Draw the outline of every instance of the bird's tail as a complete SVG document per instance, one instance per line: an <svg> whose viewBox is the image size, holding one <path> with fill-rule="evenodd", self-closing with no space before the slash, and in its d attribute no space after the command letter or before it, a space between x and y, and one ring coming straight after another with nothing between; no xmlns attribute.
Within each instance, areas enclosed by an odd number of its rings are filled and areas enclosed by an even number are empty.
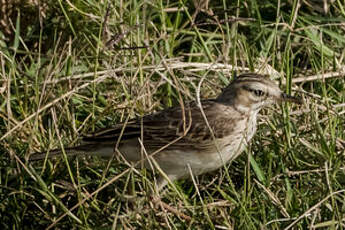
<svg viewBox="0 0 345 230"><path fill-rule="evenodd" d="M110 156L113 154L114 150L114 146L112 145L101 145L93 143L89 143L87 144L83 144L79 146L73 147L68 147L63 149L55 149L45 152L37 152L30 154L29 159L29 161L33 161L42 160L48 158L53 158L58 157L63 155L63 150L68 156L87 155L106 156Z"/></svg>

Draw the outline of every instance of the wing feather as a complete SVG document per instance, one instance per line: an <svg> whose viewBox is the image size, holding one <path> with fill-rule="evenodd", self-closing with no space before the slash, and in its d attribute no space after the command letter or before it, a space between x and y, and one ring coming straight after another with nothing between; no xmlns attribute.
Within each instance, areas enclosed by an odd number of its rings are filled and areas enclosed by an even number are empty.
<svg viewBox="0 0 345 230"><path fill-rule="evenodd" d="M224 125L230 126L233 121L229 120L230 116L224 118L224 113L220 113L216 107L222 106L214 100L206 100L202 102L203 110L207 118L212 131L208 127L200 110L200 109L194 101L182 107L175 107L164 110L151 115L148 115L136 120L132 120L126 123L122 123L115 126L113 128L101 130L95 133L83 136L83 141L88 143L108 141L114 141L115 144L121 136L121 142L126 142L126 140L135 138L136 139L144 137L143 141L145 148L152 150L159 149L166 145L168 149L180 149L185 146L189 148L194 148L196 149L203 148L213 142L212 133L213 132L216 138L221 138L226 135L231 129L224 129ZM141 129L141 125L143 125L143 129ZM140 135L142 131L144 135Z"/></svg>

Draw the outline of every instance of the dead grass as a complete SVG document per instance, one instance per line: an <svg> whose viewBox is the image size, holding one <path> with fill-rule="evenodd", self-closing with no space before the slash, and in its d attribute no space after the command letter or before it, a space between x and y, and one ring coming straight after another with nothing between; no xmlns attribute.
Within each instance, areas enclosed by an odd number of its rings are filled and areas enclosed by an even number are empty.
<svg viewBox="0 0 345 230"><path fill-rule="evenodd" d="M159 228L184 229L344 229L345 139L344 21L345 13L340 2L312 8L309 1L279 2L265 2L247 1L230 4L213 2L208 4L175 2L165 3L140 1L117 2L79 1L58 2L50 4L43 17L39 17L42 27L31 23L24 31L20 28L22 16L14 23L13 39L0 41L0 170L0 229L27 228L155 229ZM32 163L26 160L30 153L75 144L81 134L175 105L182 101L215 97L230 80L234 74L248 71L266 73L281 83L282 88L303 98L304 104L300 106L285 105L268 109L262 112L259 130L249 149L239 158L218 171L189 180L178 181L154 199L148 199L147 193L151 191L154 177L151 173L129 167L125 163L93 157L65 158ZM132 203L126 198L139 197Z"/></svg>

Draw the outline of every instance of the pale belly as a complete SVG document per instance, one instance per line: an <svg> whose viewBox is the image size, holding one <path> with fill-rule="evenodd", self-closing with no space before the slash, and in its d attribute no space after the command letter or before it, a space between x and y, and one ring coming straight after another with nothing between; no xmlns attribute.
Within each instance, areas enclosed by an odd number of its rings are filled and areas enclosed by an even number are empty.
<svg viewBox="0 0 345 230"><path fill-rule="evenodd" d="M182 178L189 177L191 172L193 173L193 176L199 175L208 172L213 171L221 167L228 162L235 159L243 150L245 146L245 142L242 136L242 140L241 140L224 145L213 149L209 151L204 153L199 151L193 151L171 150L168 152L164 152L158 153L155 159L161 168L166 174L170 175L174 175L178 178Z"/></svg>

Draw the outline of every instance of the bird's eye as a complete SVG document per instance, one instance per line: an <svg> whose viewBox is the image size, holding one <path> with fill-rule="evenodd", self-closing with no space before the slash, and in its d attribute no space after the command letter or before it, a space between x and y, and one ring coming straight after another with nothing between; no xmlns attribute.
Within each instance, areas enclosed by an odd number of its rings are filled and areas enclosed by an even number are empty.
<svg viewBox="0 0 345 230"><path fill-rule="evenodd" d="M261 90L253 90L252 92L258 97L262 97L264 94L265 93Z"/></svg>
<svg viewBox="0 0 345 230"><path fill-rule="evenodd" d="M249 87L245 87L245 89L254 94L255 96L260 97L264 96L265 94L265 92L261 90L257 89L253 89Z"/></svg>

